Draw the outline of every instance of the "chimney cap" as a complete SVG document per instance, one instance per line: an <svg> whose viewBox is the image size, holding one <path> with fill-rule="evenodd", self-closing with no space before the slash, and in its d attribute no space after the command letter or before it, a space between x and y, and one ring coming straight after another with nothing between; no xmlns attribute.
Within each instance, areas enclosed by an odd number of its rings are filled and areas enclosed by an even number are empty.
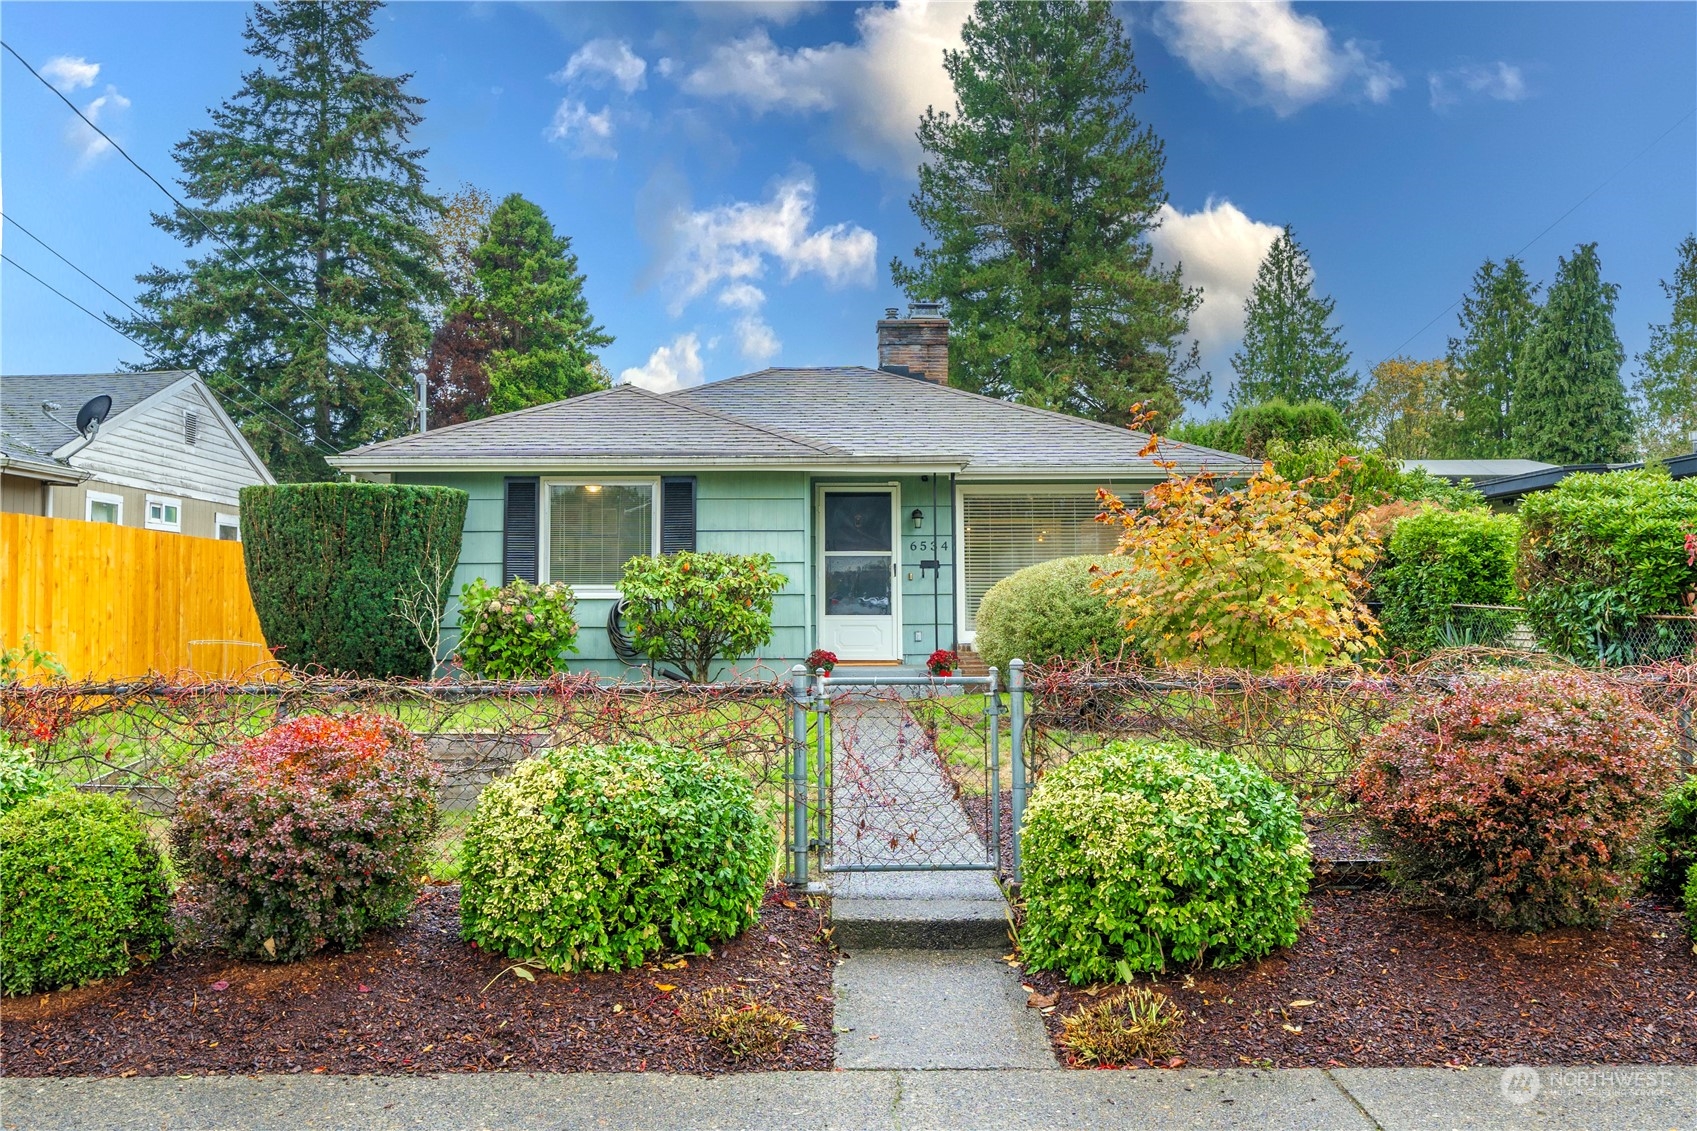
<svg viewBox="0 0 1697 1131"><path fill-rule="evenodd" d="M886 320L896 320L899 316L899 310L895 307L889 307L885 309L885 316Z"/></svg>
<svg viewBox="0 0 1697 1131"><path fill-rule="evenodd" d="M935 301L918 301L909 303L908 318L938 318L942 317L941 311L942 303Z"/></svg>

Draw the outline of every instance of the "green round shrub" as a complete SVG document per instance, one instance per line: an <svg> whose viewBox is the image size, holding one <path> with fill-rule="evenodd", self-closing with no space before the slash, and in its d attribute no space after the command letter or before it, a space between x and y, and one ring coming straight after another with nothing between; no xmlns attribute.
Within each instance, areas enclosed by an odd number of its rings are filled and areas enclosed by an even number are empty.
<svg viewBox="0 0 1697 1131"><path fill-rule="evenodd" d="M569 585L559 581L538 586L518 577L498 589L479 577L463 587L460 596L460 637L456 658L476 678L540 680L568 670L566 655L577 651L578 624L575 618L575 597Z"/></svg>
<svg viewBox="0 0 1697 1131"><path fill-rule="evenodd" d="M1116 659L1129 650L1122 615L1092 585L1098 575L1089 571L1097 565L1107 572L1125 566L1124 558L1085 555L1052 560L1019 570L995 584L983 597L977 615L974 648L987 664L1006 674L1009 661L1017 657L1029 663L1092 658Z"/></svg>
<svg viewBox="0 0 1697 1131"><path fill-rule="evenodd" d="M552 971L626 969L665 952L707 953L710 942L735 935L755 922L776 851L775 831L756 807L753 789L743 772L715 755L665 746L630 743L611 746L560 748L521 763L506 777L484 788L465 840L461 901L463 935L481 947L514 958L535 958Z"/></svg>
<svg viewBox="0 0 1697 1131"><path fill-rule="evenodd" d="M50 792L60 787L58 780L37 765L31 748L14 744L0 732L0 814L4 814L23 802Z"/></svg>
<svg viewBox="0 0 1697 1131"><path fill-rule="evenodd" d="M1515 570L1520 531L1516 517L1483 511L1452 511L1430 507L1397 520L1386 545L1386 554L1374 575L1373 592L1382 602L1380 621L1388 651L1422 654L1453 644L1497 645L1515 628L1517 614L1455 610L1455 604L1510 605L1516 602Z"/></svg>
<svg viewBox="0 0 1697 1131"><path fill-rule="evenodd" d="M1296 942L1310 873L1309 851L1295 800L1262 772L1224 755L1177 742L1118 742L1072 759L1043 776L1026 810L1023 839L1025 922L1018 942L1031 968L1057 970L1075 984L1120 980L1182 964L1222 966L1256 958Z"/></svg>
<svg viewBox="0 0 1697 1131"><path fill-rule="evenodd" d="M1679 901L1686 890L1688 875L1697 871L1692 866L1697 860L1697 775L1691 775L1664 796L1652 826L1650 839L1643 866L1645 889L1653 894L1671 902ZM1687 910L1697 911L1687 900Z"/></svg>
<svg viewBox="0 0 1697 1131"><path fill-rule="evenodd" d="M0 817L0 988L7 994L22 994L77 985L126 973L134 963L152 961L170 941L170 890L162 860L129 803L101 795L59 789L23 802Z"/></svg>

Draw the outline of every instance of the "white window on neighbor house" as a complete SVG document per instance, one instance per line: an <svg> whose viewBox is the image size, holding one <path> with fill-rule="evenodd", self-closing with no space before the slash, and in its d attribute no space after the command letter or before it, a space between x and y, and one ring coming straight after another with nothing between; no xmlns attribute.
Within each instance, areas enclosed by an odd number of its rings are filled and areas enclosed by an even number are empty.
<svg viewBox="0 0 1697 1131"><path fill-rule="evenodd" d="M985 594L997 582L1027 566L1062 557L1109 553L1118 541L1119 527L1094 521L1101 508L1094 491L1070 487L1050 492L1031 488L961 488L960 542L962 626L969 639L975 632L975 616Z"/></svg>
<svg viewBox="0 0 1697 1131"><path fill-rule="evenodd" d="M150 529L177 532L181 532L181 499L159 496L149 494L146 500L145 526Z"/></svg>
<svg viewBox="0 0 1697 1131"><path fill-rule="evenodd" d="M240 541L240 529L238 516L218 512L215 516L215 538L219 540Z"/></svg>
<svg viewBox="0 0 1697 1131"><path fill-rule="evenodd" d="M659 543L658 480L543 481L544 580L569 583L580 596L614 596L626 561L634 557L655 554Z"/></svg>
<svg viewBox="0 0 1697 1131"><path fill-rule="evenodd" d="M91 491L87 492L85 518L89 521L122 525L123 519L123 496Z"/></svg>

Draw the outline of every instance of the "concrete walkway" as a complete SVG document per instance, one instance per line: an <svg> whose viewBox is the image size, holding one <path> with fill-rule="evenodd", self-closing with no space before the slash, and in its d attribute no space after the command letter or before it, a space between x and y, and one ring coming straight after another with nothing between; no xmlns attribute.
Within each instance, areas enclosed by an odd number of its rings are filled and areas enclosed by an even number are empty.
<svg viewBox="0 0 1697 1131"><path fill-rule="evenodd" d="M757 1073L706 1079L652 1074L472 1075L431 1078L307 1076L0 1081L0 1126L33 1131L108 1129L298 1131L352 1127L364 1131L532 1131L536 1129L729 1129L911 1131L928 1128L1007 1129L1253 1128L1257 1131L1435 1131L1439 1129L1685 1131L1697 1127L1697 1069L1542 1069L1535 1095L1521 1103L1505 1098L1502 1070L1164 1071L846 1071L830 1073ZM1528 1089L1509 1089L1518 1100Z"/></svg>

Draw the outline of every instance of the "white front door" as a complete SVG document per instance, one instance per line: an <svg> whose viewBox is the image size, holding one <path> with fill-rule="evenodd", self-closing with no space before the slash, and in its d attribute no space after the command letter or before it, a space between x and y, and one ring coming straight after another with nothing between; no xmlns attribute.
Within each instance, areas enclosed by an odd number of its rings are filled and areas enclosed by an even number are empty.
<svg viewBox="0 0 1697 1131"><path fill-rule="evenodd" d="M897 525L895 488L822 489L820 499L822 542L819 591L821 595L820 646L845 661L900 661L898 622L899 590L897 584L894 534Z"/></svg>

